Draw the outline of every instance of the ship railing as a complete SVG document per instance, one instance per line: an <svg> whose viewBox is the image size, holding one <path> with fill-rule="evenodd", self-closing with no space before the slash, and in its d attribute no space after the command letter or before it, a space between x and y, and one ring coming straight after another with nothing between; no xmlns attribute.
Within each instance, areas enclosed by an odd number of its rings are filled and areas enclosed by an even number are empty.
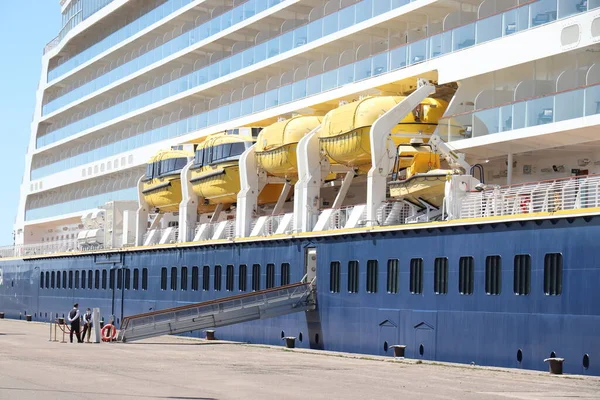
<svg viewBox="0 0 600 400"><path fill-rule="evenodd" d="M294 225L294 213L285 213L283 214L262 216L252 220L251 227L250 236L269 236L277 234L283 234L292 232Z"/></svg>
<svg viewBox="0 0 600 400"><path fill-rule="evenodd" d="M596 175L564 178L560 179L512 185L503 187L498 186L478 192L471 192L462 200L460 218L475 218L524 214L543 212L555 212L600 207L600 176Z"/></svg>
<svg viewBox="0 0 600 400"><path fill-rule="evenodd" d="M326 209L321 211L313 231L320 231L353 228L365 226L366 222L365 220L366 216L366 204L360 204L358 205L348 206L335 209Z"/></svg>
<svg viewBox="0 0 600 400"><path fill-rule="evenodd" d="M8 257L12 257L15 256L15 246L4 246L0 247L0 257L4 258Z"/></svg>
<svg viewBox="0 0 600 400"><path fill-rule="evenodd" d="M67 240L37 243L18 245L14 247L13 255L18 257L23 256L27 256L62 253L84 250L78 244L76 239L71 240Z"/></svg>
<svg viewBox="0 0 600 400"><path fill-rule="evenodd" d="M232 219L214 223L201 223L196 226L195 233L193 241L198 242L212 240L234 238L235 236L235 220Z"/></svg>
<svg viewBox="0 0 600 400"><path fill-rule="evenodd" d="M400 201L390 201L386 202L380 206L377 212L377 219L378 225L384 226L405 224L408 218L412 216L415 212L413 208L408 204L404 202Z"/></svg>

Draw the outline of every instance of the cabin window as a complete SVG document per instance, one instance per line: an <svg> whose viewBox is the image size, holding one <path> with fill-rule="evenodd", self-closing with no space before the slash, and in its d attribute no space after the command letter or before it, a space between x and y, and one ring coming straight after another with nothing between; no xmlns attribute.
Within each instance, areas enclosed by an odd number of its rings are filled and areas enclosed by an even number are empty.
<svg viewBox="0 0 600 400"><path fill-rule="evenodd" d="M563 258L561 253L549 253L545 255L544 262L544 292L546 295L557 296L562 294L562 282Z"/></svg>
<svg viewBox="0 0 600 400"><path fill-rule="evenodd" d="M410 273L409 290L411 294L423 294L423 258L413 258L410 262Z"/></svg>
<svg viewBox="0 0 600 400"><path fill-rule="evenodd" d="M531 256L526 254L516 255L514 258L514 273L513 288L514 294L519 295L530 295L531 269Z"/></svg>
<svg viewBox="0 0 600 400"><path fill-rule="evenodd" d="M106 289L107 287L107 270L105 269L103 270L102 271L102 289Z"/></svg>
<svg viewBox="0 0 600 400"><path fill-rule="evenodd" d="M170 287L172 291L176 291L177 289L177 267L172 267L171 270L171 285Z"/></svg>
<svg viewBox="0 0 600 400"><path fill-rule="evenodd" d="M50 275L49 271L46 271L45 276L45 288L50 288Z"/></svg>
<svg viewBox="0 0 600 400"><path fill-rule="evenodd" d="M203 269L203 291L209 291L210 289L210 267L208 266L204 266Z"/></svg>
<svg viewBox="0 0 600 400"><path fill-rule="evenodd" d="M252 291L259 291L260 289L260 280L261 268L260 264L253 264L252 275Z"/></svg>
<svg viewBox="0 0 600 400"><path fill-rule="evenodd" d="M489 295L500 295L501 291L501 257L497 255L486 257L485 291Z"/></svg>
<svg viewBox="0 0 600 400"><path fill-rule="evenodd" d="M81 273L81 287L82 289L86 289L87 284L87 274L86 270L82 270Z"/></svg>
<svg viewBox="0 0 600 400"><path fill-rule="evenodd" d="M399 259L389 259L387 267L387 293L394 294L398 293L399 263Z"/></svg>
<svg viewBox="0 0 600 400"><path fill-rule="evenodd" d="M88 289L92 289L93 285L93 272L94 271L90 270L88 272ZM114 282L113 285L114 287Z"/></svg>
<svg viewBox="0 0 600 400"><path fill-rule="evenodd" d="M123 285L123 270L119 268L119 269L116 270L117 278L117 289L122 289Z"/></svg>
<svg viewBox="0 0 600 400"><path fill-rule="evenodd" d="M192 291L198 291L199 287L199 270L198 266L194 266L192 269L192 280L191 284L192 288Z"/></svg>
<svg viewBox="0 0 600 400"><path fill-rule="evenodd" d="M51 288L55 288L55 271L52 271L51 274Z"/></svg>
<svg viewBox="0 0 600 400"><path fill-rule="evenodd" d="M434 260L434 292L437 294L447 294L448 290L448 259L445 257L439 257Z"/></svg>
<svg viewBox="0 0 600 400"><path fill-rule="evenodd" d="M80 272L81 271L77 270L75 272L75 280L74 285L75 289L78 289L79 287L80 276Z"/></svg>
<svg viewBox="0 0 600 400"><path fill-rule="evenodd" d="M98 268L95 272L94 270L94 286L96 289L100 289L100 271Z"/></svg>
<svg viewBox="0 0 600 400"><path fill-rule="evenodd" d="M222 268L221 265L215 265L214 274L214 290L217 291L221 291Z"/></svg>
<svg viewBox="0 0 600 400"><path fill-rule="evenodd" d="M62 276L63 274L63 280L62 278L63 285L63 289L66 289L67 287L67 271L63 271Z"/></svg>
<svg viewBox="0 0 600 400"><path fill-rule="evenodd" d="M274 264L270 263L267 266L266 287L267 289L272 288L275 286L275 268Z"/></svg>
<svg viewBox="0 0 600 400"><path fill-rule="evenodd" d="M56 288L60 289L61 287L61 272L59 271L57 271L56 276Z"/></svg>
<svg viewBox="0 0 600 400"><path fill-rule="evenodd" d="M147 290L148 288L148 270L147 268L143 268L142 271L142 290Z"/></svg>
<svg viewBox="0 0 600 400"><path fill-rule="evenodd" d="M288 263L282 263L281 266L281 285L289 285L290 283L290 264Z"/></svg>
<svg viewBox="0 0 600 400"><path fill-rule="evenodd" d="M181 270L181 290L186 291L188 290L188 268L187 266L183 266Z"/></svg>
<svg viewBox="0 0 600 400"><path fill-rule="evenodd" d="M377 293L377 289L378 267L378 260L367 260L367 270L366 289L367 293Z"/></svg>
<svg viewBox="0 0 600 400"><path fill-rule="evenodd" d="M472 295L474 291L474 258L470 256L464 256L459 259L459 293L462 295Z"/></svg>
<svg viewBox="0 0 600 400"><path fill-rule="evenodd" d="M340 265L341 265L339 261L334 261L330 263L330 292L333 293L339 293L340 291L340 284L341 276Z"/></svg>
<svg viewBox="0 0 600 400"><path fill-rule="evenodd" d="M226 270L226 290L229 291L233 291L234 289L234 266L232 265L227 265Z"/></svg>
<svg viewBox="0 0 600 400"><path fill-rule="evenodd" d="M44 289L44 276L45 278L44 272L41 272L40 275L40 288Z"/></svg>
<svg viewBox="0 0 600 400"><path fill-rule="evenodd" d="M109 272L109 289L114 290L115 288L115 271L114 269L110 269Z"/></svg>
<svg viewBox="0 0 600 400"><path fill-rule="evenodd" d="M167 288L167 269L166 267L162 267L161 270L161 290L166 290Z"/></svg>
<svg viewBox="0 0 600 400"><path fill-rule="evenodd" d="M138 268L134 268L133 273L133 285L132 283L133 290L139 290L139 270Z"/></svg>
<svg viewBox="0 0 600 400"><path fill-rule="evenodd" d="M69 281L68 283L69 289L73 289L73 272L71 269L69 272Z"/></svg>
<svg viewBox="0 0 600 400"><path fill-rule="evenodd" d="M348 293L358 293L359 287L359 263L356 259L348 262Z"/></svg>
<svg viewBox="0 0 600 400"><path fill-rule="evenodd" d="M239 278L238 276L239 282L239 291L244 292L247 290L247 267L244 263L239 266Z"/></svg>
<svg viewBox="0 0 600 400"><path fill-rule="evenodd" d="M131 269L127 268L125 270L125 283L124 281L125 288L126 290L130 290L131 274Z"/></svg>

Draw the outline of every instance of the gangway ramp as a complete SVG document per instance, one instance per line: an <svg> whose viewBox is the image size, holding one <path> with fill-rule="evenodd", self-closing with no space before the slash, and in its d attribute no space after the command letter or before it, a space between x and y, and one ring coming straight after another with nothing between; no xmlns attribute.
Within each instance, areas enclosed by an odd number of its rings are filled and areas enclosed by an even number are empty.
<svg viewBox="0 0 600 400"><path fill-rule="evenodd" d="M271 318L298 312L315 310L316 302L315 292L316 286L314 281L309 283L303 282L198 303L124 317L117 340L127 342L169 334L179 334L193 331L220 327L250 321Z"/></svg>

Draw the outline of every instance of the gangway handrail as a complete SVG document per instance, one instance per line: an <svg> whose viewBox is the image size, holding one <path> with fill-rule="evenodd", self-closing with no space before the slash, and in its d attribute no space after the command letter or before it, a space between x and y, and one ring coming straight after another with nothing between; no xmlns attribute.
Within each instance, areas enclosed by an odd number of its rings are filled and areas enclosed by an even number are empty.
<svg viewBox="0 0 600 400"><path fill-rule="evenodd" d="M121 331L128 327L130 320L135 319L167 314L184 310L218 304L232 301L261 295L299 287L311 286L313 283L307 283L300 282L257 291L253 291L246 293L215 299L197 303L189 304L181 306L139 314L123 317L121 325Z"/></svg>

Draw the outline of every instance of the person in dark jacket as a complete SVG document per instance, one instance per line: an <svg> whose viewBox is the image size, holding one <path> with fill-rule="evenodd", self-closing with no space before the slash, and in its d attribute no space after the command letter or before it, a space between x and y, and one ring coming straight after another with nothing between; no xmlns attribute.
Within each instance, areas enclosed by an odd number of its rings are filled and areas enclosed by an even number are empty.
<svg viewBox="0 0 600 400"><path fill-rule="evenodd" d="M90 343L90 339L92 327L92 313L90 308L87 308L86 312L83 317L83 322L84 324L82 336L82 340L86 340L87 343ZM87 341L86 338L86 332L87 334Z"/></svg>
<svg viewBox="0 0 600 400"><path fill-rule="evenodd" d="M68 320L71 328L70 333L70 342L73 343L73 334L75 333L79 344L84 342L81 340L80 331L80 314L78 309L78 305L76 302L73 307L68 316Z"/></svg>

